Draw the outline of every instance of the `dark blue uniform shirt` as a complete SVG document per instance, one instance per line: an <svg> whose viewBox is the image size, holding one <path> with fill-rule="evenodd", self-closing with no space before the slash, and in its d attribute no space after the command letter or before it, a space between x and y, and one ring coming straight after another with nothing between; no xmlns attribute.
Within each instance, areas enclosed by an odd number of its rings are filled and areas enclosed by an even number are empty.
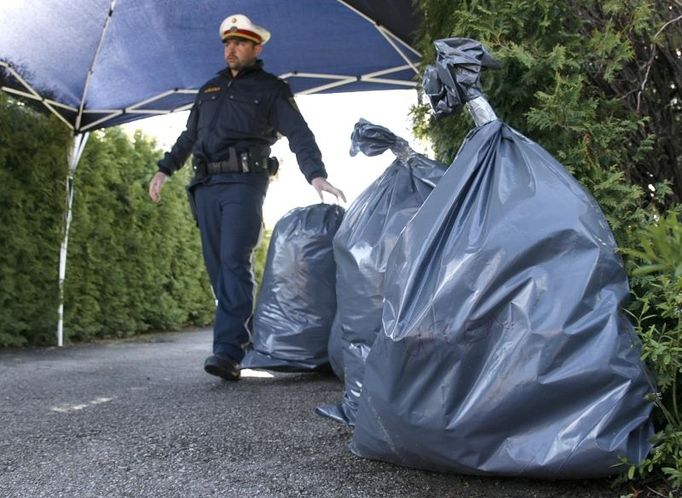
<svg viewBox="0 0 682 498"><path fill-rule="evenodd" d="M181 134L172 148L159 163L159 169L169 175L181 167L192 153L195 161L207 163L228 160L230 147L242 152L257 149L265 156L269 155L271 146L278 140L278 132L287 137L291 149L296 155L300 169L309 183L316 177L328 177L313 134L296 106L291 92L286 82L262 69L262 61L257 61L255 65L241 70L235 78L228 67L221 71L200 89L190 113L185 131Z"/></svg>

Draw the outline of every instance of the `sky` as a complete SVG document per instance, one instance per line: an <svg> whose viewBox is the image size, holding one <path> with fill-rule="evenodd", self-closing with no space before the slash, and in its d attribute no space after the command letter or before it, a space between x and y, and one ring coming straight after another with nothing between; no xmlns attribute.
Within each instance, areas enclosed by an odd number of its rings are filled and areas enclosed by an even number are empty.
<svg viewBox="0 0 682 498"><path fill-rule="evenodd" d="M361 118L385 127L409 142L416 151L431 156L428 145L415 139L411 130L410 108L417 103L417 92L413 89L403 90L377 91L297 96L296 101L304 117L315 136L328 172L328 180L345 193L348 203L342 204L345 208L392 163L394 157L390 150L379 156L369 158L360 153L352 158L349 153L351 142L350 137L355 123ZM278 220L291 209L319 203L319 197L300 172L295 157L290 151L286 139L282 137L273 147L272 154L280 160L280 172L271 182L264 206L264 221L266 228L272 229ZM122 126L131 135L137 128L156 139L158 148L168 150L185 127L188 112L149 118ZM336 202L333 196L325 195L325 202Z"/></svg>

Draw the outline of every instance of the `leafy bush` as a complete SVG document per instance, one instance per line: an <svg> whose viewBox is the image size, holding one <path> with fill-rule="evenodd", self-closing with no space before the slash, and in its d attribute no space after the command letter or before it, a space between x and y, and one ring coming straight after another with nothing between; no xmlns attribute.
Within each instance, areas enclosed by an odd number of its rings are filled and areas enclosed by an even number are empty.
<svg viewBox="0 0 682 498"><path fill-rule="evenodd" d="M659 391L654 401L658 407L656 424L659 429L654 440L654 447L649 456L638 468L640 476L644 476L656 469L662 469L675 489L682 486L682 221L682 208L678 208L657 221L639 229L639 241L636 248L623 250L629 257L633 293L636 297L629 310L643 344L643 356L655 376ZM630 472L634 475L634 467Z"/></svg>

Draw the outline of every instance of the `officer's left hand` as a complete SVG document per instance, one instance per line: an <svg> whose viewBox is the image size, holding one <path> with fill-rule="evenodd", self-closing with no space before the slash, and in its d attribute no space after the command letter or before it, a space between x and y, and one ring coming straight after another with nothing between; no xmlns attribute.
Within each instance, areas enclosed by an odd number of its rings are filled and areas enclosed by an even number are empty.
<svg viewBox="0 0 682 498"><path fill-rule="evenodd" d="M312 185L318 193L322 202L324 202L322 192L325 191L335 196L338 200L339 198L346 202L345 196L341 190L336 188L323 177L315 177L311 183Z"/></svg>
<svg viewBox="0 0 682 498"><path fill-rule="evenodd" d="M149 187L149 195L153 203L159 203L161 196L161 192L166 181L167 181L168 177L167 175L160 171L157 171L150 182Z"/></svg>

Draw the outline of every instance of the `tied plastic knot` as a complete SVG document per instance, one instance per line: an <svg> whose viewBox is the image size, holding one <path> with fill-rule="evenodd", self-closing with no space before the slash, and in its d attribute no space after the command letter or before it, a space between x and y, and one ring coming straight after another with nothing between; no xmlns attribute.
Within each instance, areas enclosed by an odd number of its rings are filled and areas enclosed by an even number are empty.
<svg viewBox="0 0 682 498"><path fill-rule="evenodd" d="M475 99L483 97L480 79L481 69L490 68L500 68L499 64L478 41L466 38L449 38L434 41L434 46L436 50L436 62L426 68L423 80L423 86L424 92L428 97L437 119L457 113L467 103Z"/></svg>
<svg viewBox="0 0 682 498"><path fill-rule="evenodd" d="M476 125L481 126L486 123L496 120L497 116L492 108L484 97L478 97L466 103L466 105Z"/></svg>
<svg viewBox="0 0 682 498"><path fill-rule="evenodd" d="M394 154L399 161L406 163L409 159L413 157L417 154L409 145L407 141L399 137L396 137L397 139L395 143L389 148Z"/></svg>
<svg viewBox="0 0 682 498"><path fill-rule="evenodd" d="M350 155L354 156L360 151L369 156L374 156L379 155L389 149L393 152L400 161L404 162L408 159L417 154L409 146L408 142L402 138L397 136L385 127L373 124L362 118L355 125L351 137L351 144Z"/></svg>

